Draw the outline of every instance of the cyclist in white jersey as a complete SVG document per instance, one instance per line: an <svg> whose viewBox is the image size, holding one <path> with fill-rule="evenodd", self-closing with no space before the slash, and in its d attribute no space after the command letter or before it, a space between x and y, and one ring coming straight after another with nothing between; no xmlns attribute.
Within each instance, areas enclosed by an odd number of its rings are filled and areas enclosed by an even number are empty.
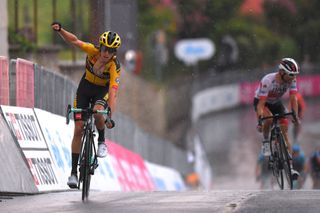
<svg viewBox="0 0 320 213"><path fill-rule="evenodd" d="M269 74L263 77L255 93L254 102L254 107L257 114L258 119L276 114L282 114L287 111L280 98L289 90L289 94L291 109L298 113L298 105L296 96L297 90L297 82L296 77L299 73L299 67L297 63L294 59L290 58L283 58L280 63L277 72ZM266 156L271 156L270 147L268 141L269 136L270 128L272 121L270 118L261 124L258 121L257 130L263 133L262 153ZM285 138L288 147L289 153L293 154L292 153L292 148L288 136L288 119L284 117L280 119L280 126ZM299 173L292 169L293 178L295 179L298 177ZM298 117L295 122L295 125L298 125L300 121ZM291 169L292 167L292 160L291 162Z"/></svg>

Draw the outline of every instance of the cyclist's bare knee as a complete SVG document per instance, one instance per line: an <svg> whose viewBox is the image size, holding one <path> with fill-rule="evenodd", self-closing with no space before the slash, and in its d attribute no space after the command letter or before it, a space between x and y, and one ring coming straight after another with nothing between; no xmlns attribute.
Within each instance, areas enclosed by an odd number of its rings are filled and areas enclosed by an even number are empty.
<svg viewBox="0 0 320 213"><path fill-rule="evenodd" d="M105 124L104 123L104 118L102 114L94 114L95 124L96 125L98 129L103 129ZM94 106L94 110L103 110L105 109L104 106L98 104Z"/></svg>
<svg viewBox="0 0 320 213"><path fill-rule="evenodd" d="M104 129L105 123L104 117L101 115L99 117L95 117L95 124L98 129Z"/></svg>

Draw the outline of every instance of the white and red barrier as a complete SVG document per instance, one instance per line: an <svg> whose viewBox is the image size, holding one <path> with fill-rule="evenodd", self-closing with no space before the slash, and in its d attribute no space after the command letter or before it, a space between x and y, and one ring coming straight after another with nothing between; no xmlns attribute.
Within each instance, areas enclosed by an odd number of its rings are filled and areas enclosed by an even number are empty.
<svg viewBox="0 0 320 213"><path fill-rule="evenodd" d="M16 62L16 106L26 107L30 107L31 108L35 106L34 95L34 63L23 59L18 58Z"/></svg>
<svg viewBox="0 0 320 213"><path fill-rule="evenodd" d="M42 133L41 127L39 125L36 117L32 108L25 108L9 106L1 106L2 111L5 119L18 144L21 149L24 156L27 162L32 175L34 180L34 184L35 184L39 191L54 190L59 189L59 184L57 176L56 167L54 163ZM4 151L11 151L9 150L1 150Z"/></svg>
<svg viewBox="0 0 320 213"><path fill-rule="evenodd" d="M1 106L4 117L14 136L33 178L33 183L39 191L65 190L69 188L66 183L71 171L71 143L74 125L71 121L69 125L65 124L65 118L43 110L19 107L5 106ZM114 191L142 191L165 190L183 190L186 188L179 173L176 170L147 162L139 155L110 140L105 140L108 146L109 154L106 158L98 158L99 165L92 178L91 189ZM159 183L160 178L165 183L165 187ZM97 136L94 141L97 142ZM23 191L14 191L18 193ZM28 193L35 193L31 191Z"/></svg>
<svg viewBox="0 0 320 213"><path fill-rule="evenodd" d="M2 56L0 56L0 104L5 105L9 105L9 73L8 64L8 60L6 57Z"/></svg>
<svg viewBox="0 0 320 213"><path fill-rule="evenodd" d="M182 177L180 173L175 170L171 168L151 163L152 162L146 162L145 160L145 164L152 177L156 190L161 191L181 191L186 190L186 186L185 185Z"/></svg>
<svg viewBox="0 0 320 213"><path fill-rule="evenodd" d="M150 174L145 165L144 161L141 156L109 140L106 141L109 151L112 165L115 169L118 179L123 191L150 191L155 189L155 187Z"/></svg>

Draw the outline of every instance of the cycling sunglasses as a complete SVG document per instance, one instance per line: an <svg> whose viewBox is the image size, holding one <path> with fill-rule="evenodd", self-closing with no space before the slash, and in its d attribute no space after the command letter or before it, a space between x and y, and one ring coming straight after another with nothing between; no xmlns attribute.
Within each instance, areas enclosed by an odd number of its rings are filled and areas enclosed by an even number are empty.
<svg viewBox="0 0 320 213"><path fill-rule="evenodd" d="M286 74L290 77L295 77L297 75L295 74L289 73L291 74Z"/></svg>
<svg viewBox="0 0 320 213"><path fill-rule="evenodd" d="M116 53L116 49L114 48L112 48L101 45L100 48L100 52L107 52L113 54L111 53Z"/></svg>

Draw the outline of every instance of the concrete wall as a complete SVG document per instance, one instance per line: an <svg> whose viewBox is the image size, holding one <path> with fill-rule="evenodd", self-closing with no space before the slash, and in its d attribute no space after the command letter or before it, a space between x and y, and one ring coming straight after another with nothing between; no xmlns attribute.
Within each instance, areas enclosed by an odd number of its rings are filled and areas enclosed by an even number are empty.
<svg viewBox="0 0 320 213"><path fill-rule="evenodd" d="M7 0L1 0L0 3L0 41L0 55L3 56L8 56L8 24L7 7Z"/></svg>

